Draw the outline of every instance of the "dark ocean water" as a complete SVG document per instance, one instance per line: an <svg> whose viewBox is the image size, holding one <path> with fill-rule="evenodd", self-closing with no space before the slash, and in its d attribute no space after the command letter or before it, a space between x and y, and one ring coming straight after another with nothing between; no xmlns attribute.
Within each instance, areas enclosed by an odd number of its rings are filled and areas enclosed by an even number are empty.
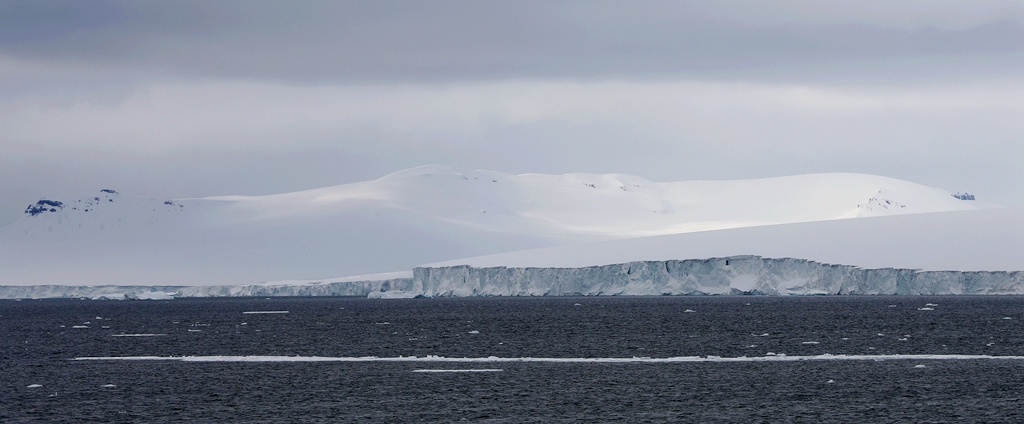
<svg viewBox="0 0 1024 424"><path fill-rule="evenodd" d="M736 297L500 298L377 300L343 298L189 299L166 301L99 301L53 300L0 301L0 422L767 422L1024 422L1024 359L918 359L847 361L630 363L484 362L186 362L171 360L73 360L82 357L256 355L317 357L414 356L533 358L666 358L684 356L761 357L767 354L808 355L958 354L1024 356L1024 297L789 297ZM441 373L416 370L492 369L501 371ZM246 311L289 311L281 314L250 314ZM121 334L162 334L127 338Z"/></svg>

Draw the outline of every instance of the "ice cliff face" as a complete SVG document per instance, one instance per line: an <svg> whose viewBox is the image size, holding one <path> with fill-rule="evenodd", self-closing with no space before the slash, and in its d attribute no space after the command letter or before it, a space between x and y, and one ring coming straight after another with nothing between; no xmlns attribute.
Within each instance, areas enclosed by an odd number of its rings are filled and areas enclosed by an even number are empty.
<svg viewBox="0 0 1024 424"><path fill-rule="evenodd" d="M866 269L845 265L834 265L799 259L775 259L756 256L733 257L691 260L641 261L621 264L575 268L528 268L452 266L415 268L412 277L372 281L332 282L292 285L188 286L0 286L0 298L36 298L157 299L175 297L303 296L368 296L373 298L495 296L537 296L696 295L973 295L1024 294L1024 272L954 271L922 271L892 268Z"/></svg>
<svg viewBox="0 0 1024 424"><path fill-rule="evenodd" d="M922 272L910 269L862 269L854 266L825 264L801 259L773 259L756 256L731 257L696 260L643 261L622 264L574 268L525 268L453 266L432 268L423 267L414 269L413 289L428 297L447 296L549 296L572 295L719 295L742 294L781 295L916 295L971 294L1024 294L1024 272L986 272L934 271Z"/></svg>
<svg viewBox="0 0 1024 424"><path fill-rule="evenodd" d="M124 300L155 300L190 297L272 297L355 296L364 297L372 293L390 293L405 292L411 289L413 280L406 278L386 280L319 283L296 285L267 285L261 284L249 285L189 286L119 286L111 285L89 286L47 285L19 286L0 286L0 299L78 298Z"/></svg>

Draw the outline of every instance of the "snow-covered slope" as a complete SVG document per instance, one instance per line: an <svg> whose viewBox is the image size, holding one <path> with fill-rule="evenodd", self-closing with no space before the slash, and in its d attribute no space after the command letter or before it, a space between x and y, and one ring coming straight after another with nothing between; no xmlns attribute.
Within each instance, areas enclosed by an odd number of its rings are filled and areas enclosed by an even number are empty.
<svg viewBox="0 0 1024 424"><path fill-rule="evenodd" d="M123 195L107 189L94 196L74 199L46 199L29 207L21 219L0 230L0 285L70 284L229 285L406 270L422 263L518 250L577 243L728 228L861 217L989 208L995 205L954 198L950 192L890 178L858 174L820 174L752 180L655 183L639 177L618 174L512 175L489 171L460 171L440 166L425 166L402 171L372 181L269 196L229 196L194 199L163 199Z"/></svg>
<svg viewBox="0 0 1024 424"><path fill-rule="evenodd" d="M427 296L518 295L549 295L578 294L591 295L730 294L745 293L778 294L1024 294L1024 210L1007 208L776 225L630 239L522 251L429 264L414 270L414 290Z"/></svg>
<svg viewBox="0 0 1024 424"><path fill-rule="evenodd" d="M932 271L1024 271L1024 208L999 208L983 210L948 212L774 225L606 241L519 251L433 263L423 267L438 267L468 265L475 267L556 268L575 268L642 261L656 261L686 259L701 259L753 255L771 258L795 258L867 268L899 268Z"/></svg>

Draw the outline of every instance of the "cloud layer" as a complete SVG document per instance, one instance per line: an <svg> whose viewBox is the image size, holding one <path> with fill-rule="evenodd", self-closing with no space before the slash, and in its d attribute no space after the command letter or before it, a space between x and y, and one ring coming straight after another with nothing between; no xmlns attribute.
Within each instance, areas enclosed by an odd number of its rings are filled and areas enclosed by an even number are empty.
<svg viewBox="0 0 1024 424"><path fill-rule="evenodd" d="M1018 2L970 2L934 1L827 3L810 1L756 2L438 2L415 4L400 2L0 2L0 224L17 217L24 205L42 196L86 195L104 186L164 197L271 193L370 179L404 167L432 163L515 172L626 172L657 180L761 177L810 172L843 171L875 173L956 190L970 190L999 203L1024 204L1024 171L1021 167L1024 103L1024 6Z"/></svg>

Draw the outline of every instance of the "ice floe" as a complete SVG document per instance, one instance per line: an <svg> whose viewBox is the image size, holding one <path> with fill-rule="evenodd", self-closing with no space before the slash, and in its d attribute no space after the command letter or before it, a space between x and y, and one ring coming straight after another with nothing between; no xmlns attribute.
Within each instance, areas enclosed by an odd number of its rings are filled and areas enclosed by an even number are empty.
<svg viewBox="0 0 1024 424"><path fill-rule="evenodd" d="M151 337L164 336L167 334L159 333L135 333L133 334L112 334L111 337Z"/></svg>
<svg viewBox="0 0 1024 424"><path fill-rule="evenodd" d="M504 369L419 369L411 371L418 373L458 373L481 372L502 372Z"/></svg>
<svg viewBox="0 0 1024 424"><path fill-rule="evenodd" d="M28 388L38 388L43 387L42 385L38 384L32 384L25 386Z"/></svg>
<svg viewBox="0 0 1024 424"><path fill-rule="evenodd" d="M244 314L286 314L290 313L290 311L282 310L279 310L275 311L246 311L242 313Z"/></svg>
<svg viewBox="0 0 1024 424"><path fill-rule="evenodd" d="M712 355L657 358L647 357L501 357L494 356L482 357L448 357L433 355L422 357L411 356L387 357L370 356L354 357L292 356L132 356L110 357L75 357L75 361L171 361L194 362L434 362L457 363L682 363L723 362L786 362L809 361L874 361L897 360L1007 360L1024 361L1024 356L973 355L967 354L896 354L862 355L828 354L791 356L781 353L768 352L764 357L723 357Z"/></svg>

